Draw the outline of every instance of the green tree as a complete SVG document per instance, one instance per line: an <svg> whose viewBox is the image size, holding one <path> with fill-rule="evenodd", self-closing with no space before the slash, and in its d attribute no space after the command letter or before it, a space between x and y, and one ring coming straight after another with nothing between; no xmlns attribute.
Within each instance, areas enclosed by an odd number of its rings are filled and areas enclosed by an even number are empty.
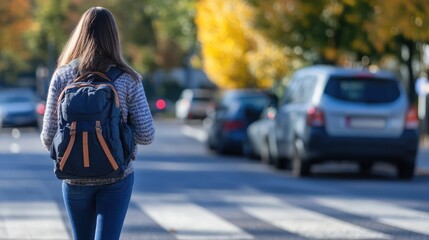
<svg viewBox="0 0 429 240"><path fill-rule="evenodd" d="M370 39L378 51L381 52L392 50L397 58L407 66L408 72L408 78L410 98L413 100L415 96L414 88L415 76L414 61L418 61L421 54L418 45L429 42L429 33L427 30L429 27L429 19L427 16L429 13L429 2L424 0L403 1L399 0L386 1L380 0L374 0L373 11L373 24L369 25L368 30ZM404 49L406 49L407 54L404 54Z"/></svg>
<svg viewBox="0 0 429 240"><path fill-rule="evenodd" d="M93 6L102 6L107 8L114 14L119 26L122 38L122 43L127 60L140 72L152 72L158 67L166 68L181 65L185 54L194 46L195 32L195 26L193 22L194 11L193 4L196 0L165 1L145 0L141 1L129 0L93 0L89 1L81 0L36 0L34 26L30 36L30 44L39 61L48 64L52 67L55 63L56 58L65 42L84 11Z"/></svg>
<svg viewBox="0 0 429 240"><path fill-rule="evenodd" d="M362 65L375 64L381 64L386 57L393 56L408 67L409 91L413 93L414 77L413 63L419 56L419 44L429 42L429 32L425 30L429 27L429 20L426 16L429 12L429 2L424 0L415 0L411 1L395 0L390 1L380 0L321 0L317 1L301 0L268 0L262 1L246 0L258 9L255 25L257 29L270 39L291 49L287 55L298 55L308 64L317 62L347 65L358 63Z"/></svg>
<svg viewBox="0 0 429 240"><path fill-rule="evenodd" d="M370 43L366 31L366 27L370 22L371 10L370 1L366 0L354 1L356 0L322 0L316 1L282 0L269 0L263 1L247 0L259 9L255 23L256 28L272 40L290 48L289 54L301 57L305 62L310 63L318 62L327 63L341 63L345 61L344 57L353 53L356 58L373 53L374 49Z"/></svg>
<svg viewBox="0 0 429 240"><path fill-rule="evenodd" d="M128 59L137 70L143 72L152 72L158 68L162 68L166 69L181 66L187 53L190 51L194 44L195 38L195 24L193 23L194 13L194 6L195 0L165 0L161 1L153 0L145 0L141 1L129 0L111 0L109 1L104 1L102 5L108 7L114 13L121 31L122 31L124 51Z"/></svg>
<svg viewBox="0 0 429 240"><path fill-rule="evenodd" d="M104 1L101 5L109 8L115 16L118 23L122 38L121 40L126 58L135 69L140 72L151 72L157 68L156 59L156 32L154 25L153 18L147 13L147 9L149 6L149 0L138 1L132 0L111 0L109 1Z"/></svg>

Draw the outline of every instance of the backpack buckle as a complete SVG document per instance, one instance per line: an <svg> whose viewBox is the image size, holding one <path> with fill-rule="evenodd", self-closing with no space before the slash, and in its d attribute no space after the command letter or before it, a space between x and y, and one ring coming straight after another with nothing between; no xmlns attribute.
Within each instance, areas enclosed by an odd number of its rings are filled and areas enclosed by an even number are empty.
<svg viewBox="0 0 429 240"><path fill-rule="evenodd" d="M71 123L70 131L70 135L76 135L76 122L75 121Z"/></svg>
<svg viewBox="0 0 429 240"><path fill-rule="evenodd" d="M100 123L100 121L96 121L96 131L102 133L101 121Z"/></svg>

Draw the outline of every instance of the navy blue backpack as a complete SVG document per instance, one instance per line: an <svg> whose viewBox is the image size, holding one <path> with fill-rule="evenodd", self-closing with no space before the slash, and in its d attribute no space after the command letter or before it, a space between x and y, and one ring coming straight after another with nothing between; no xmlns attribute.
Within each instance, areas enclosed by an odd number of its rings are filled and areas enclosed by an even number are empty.
<svg viewBox="0 0 429 240"><path fill-rule="evenodd" d="M58 129L53 141L50 152L51 158L55 160L54 174L60 179L72 179L117 178L122 176L129 162L133 156L135 146L132 131L129 125L123 121L119 106L119 97L113 83L124 71L112 66L106 74L99 72L90 72L78 77L61 92L58 101Z"/></svg>

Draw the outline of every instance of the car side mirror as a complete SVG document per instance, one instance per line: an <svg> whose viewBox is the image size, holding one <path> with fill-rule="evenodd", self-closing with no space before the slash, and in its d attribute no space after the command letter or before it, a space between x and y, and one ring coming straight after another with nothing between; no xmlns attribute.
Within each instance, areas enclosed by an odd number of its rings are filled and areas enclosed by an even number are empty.
<svg viewBox="0 0 429 240"><path fill-rule="evenodd" d="M270 94L269 97L269 102L267 107L273 108L277 109L279 101L279 98L274 94Z"/></svg>
<svg viewBox="0 0 429 240"><path fill-rule="evenodd" d="M277 107L273 107L271 106L267 108L265 112L266 117L265 115L265 117L269 119L274 119L277 113Z"/></svg>

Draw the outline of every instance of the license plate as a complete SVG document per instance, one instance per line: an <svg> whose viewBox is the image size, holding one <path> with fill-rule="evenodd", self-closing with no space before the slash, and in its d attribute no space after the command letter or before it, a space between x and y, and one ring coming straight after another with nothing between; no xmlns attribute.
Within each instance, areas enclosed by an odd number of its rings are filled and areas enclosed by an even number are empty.
<svg viewBox="0 0 429 240"><path fill-rule="evenodd" d="M358 128L377 129L384 128L386 125L386 120L382 118L375 118L357 117L349 117L351 118L347 118L347 126L351 128Z"/></svg>

